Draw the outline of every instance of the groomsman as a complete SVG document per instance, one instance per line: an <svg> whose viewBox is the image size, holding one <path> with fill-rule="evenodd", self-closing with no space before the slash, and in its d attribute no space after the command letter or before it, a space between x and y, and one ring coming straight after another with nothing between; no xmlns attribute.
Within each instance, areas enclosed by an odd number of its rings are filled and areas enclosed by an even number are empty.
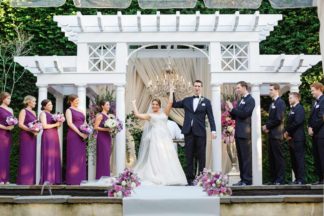
<svg viewBox="0 0 324 216"><path fill-rule="evenodd" d="M282 150L283 137L284 129L284 119L286 107L285 102L279 97L280 91L280 85L276 83L270 85L269 94L273 101L269 108L269 115L268 119L266 123L262 128L263 131L268 134L269 158L270 169L270 173L272 180L272 184L279 185L284 184L285 166L285 162Z"/></svg>
<svg viewBox="0 0 324 216"><path fill-rule="evenodd" d="M248 89L248 84L243 81L239 81L236 86L236 93L242 97L237 108L234 108L230 101L226 101L227 106L233 119L236 121L235 138L239 164L240 170L240 176L241 180L233 186L244 186L252 184L252 153L251 130L251 118L255 105L255 101L253 97L249 94Z"/></svg>
<svg viewBox="0 0 324 216"><path fill-rule="evenodd" d="M317 184L323 184L324 182L323 176L324 174L324 98L323 93L324 89L324 85L320 83L315 83L311 85L311 91L312 95L316 100L315 104L314 104L308 124L308 133L311 137L312 135L313 145L313 152L315 164L316 171L318 176L318 181L314 183Z"/></svg>
<svg viewBox="0 0 324 216"><path fill-rule="evenodd" d="M287 125L285 130L284 137L289 142L289 146L291 157L292 167L296 178L293 184L304 184L304 174L305 176L304 162L305 152L304 147L306 138L305 137L304 125L305 119L305 112L303 107L300 103L301 98L299 93L293 92L289 94L289 101L291 108L288 116Z"/></svg>

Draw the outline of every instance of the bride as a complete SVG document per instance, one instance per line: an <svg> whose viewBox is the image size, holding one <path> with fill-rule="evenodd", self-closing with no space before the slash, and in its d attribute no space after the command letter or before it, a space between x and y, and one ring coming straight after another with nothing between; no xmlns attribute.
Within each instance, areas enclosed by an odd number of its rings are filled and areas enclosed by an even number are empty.
<svg viewBox="0 0 324 216"><path fill-rule="evenodd" d="M170 91L170 95L168 103L165 109L161 112L161 101L158 99L153 99L151 105L152 113L140 114L138 111L135 100L132 102L134 110L135 117L144 120L148 120L145 124L140 145L137 163L134 168L134 171L144 183L159 185L187 185L187 181L183 170L179 161L178 156L173 143L172 138L167 125L168 116L172 107L173 97L173 89L171 86Z"/></svg>

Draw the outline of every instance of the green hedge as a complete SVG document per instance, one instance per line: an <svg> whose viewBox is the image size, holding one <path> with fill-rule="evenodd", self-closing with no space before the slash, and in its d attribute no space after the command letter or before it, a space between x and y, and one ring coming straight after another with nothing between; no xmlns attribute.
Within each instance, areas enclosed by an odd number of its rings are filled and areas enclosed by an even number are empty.
<svg viewBox="0 0 324 216"><path fill-rule="evenodd" d="M64 6L57 8L12 8L8 6L8 0L4 0L0 5L0 39L11 39L15 37L14 31L14 27L20 24L22 29L30 34L35 35L30 44L32 48L30 55L76 55L76 46L65 38L64 35L53 20L53 15L64 15L75 14L78 10L85 14L96 14L98 10L105 14L116 14L118 10L114 9L77 9L73 4L72 0L68 0ZM261 14L283 14L283 19L267 39L261 43L260 50L262 54L298 54L302 53L309 54L319 54L320 52L318 33L319 29L319 22L317 17L316 8L278 10L271 7L268 1L264 0L259 10ZM31 94L37 97L37 90L35 86L36 80L30 73L26 73L14 92L12 106L17 114L22 105L21 104L24 95ZM302 101L309 112L312 100L309 90L309 85L315 81L323 81L322 67L319 63L318 65L304 73L301 79L302 83L301 92L303 99ZM14 131L14 143L12 148L11 161L11 181L15 182L18 157L18 149L17 128ZM311 155L311 143L308 139L306 146L306 161L307 181L310 182L314 181L314 176L313 159ZM195 13L198 9L203 14L214 13L216 9L211 9L205 8L202 0L199 0L196 8L178 10L183 14ZM135 14L139 9L144 14L154 14L157 10L143 10L139 8L137 1L133 0L130 7L122 10L123 14ZM264 181L268 181L267 143L263 141L263 159ZM287 159L287 179L290 175L289 155L286 148L285 154ZM262 106L266 111L269 104L269 99L265 97L262 100ZM222 13L234 13L235 10L225 9L219 11ZM254 13L256 10L240 10L240 13ZM163 13L175 13L175 9L170 10L159 10ZM185 163L182 148L181 150L180 157L183 164ZM0 67L0 73L2 72Z"/></svg>

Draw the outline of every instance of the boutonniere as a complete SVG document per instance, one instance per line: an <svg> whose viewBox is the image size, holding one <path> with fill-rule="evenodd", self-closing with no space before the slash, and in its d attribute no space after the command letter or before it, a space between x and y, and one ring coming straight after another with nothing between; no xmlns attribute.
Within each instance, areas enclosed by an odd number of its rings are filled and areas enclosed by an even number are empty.
<svg viewBox="0 0 324 216"><path fill-rule="evenodd" d="M241 104L245 104L245 101L243 100L242 99Z"/></svg>
<svg viewBox="0 0 324 216"><path fill-rule="evenodd" d="M296 113L292 111L291 110L290 114L293 115Z"/></svg>
<svg viewBox="0 0 324 216"><path fill-rule="evenodd" d="M273 103L271 107L273 109L275 109L276 107Z"/></svg>
<svg viewBox="0 0 324 216"><path fill-rule="evenodd" d="M199 103L201 103L204 99L205 98L201 96L199 99Z"/></svg>
<svg viewBox="0 0 324 216"><path fill-rule="evenodd" d="M318 103L315 107L316 109L319 108L319 104Z"/></svg>

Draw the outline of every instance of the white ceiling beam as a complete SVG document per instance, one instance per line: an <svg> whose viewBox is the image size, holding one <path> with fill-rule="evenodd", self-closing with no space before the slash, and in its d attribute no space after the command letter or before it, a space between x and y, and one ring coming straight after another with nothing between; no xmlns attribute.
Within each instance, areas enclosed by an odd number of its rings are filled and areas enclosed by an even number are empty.
<svg viewBox="0 0 324 216"><path fill-rule="evenodd" d="M39 72L39 73L44 74L44 70L42 69L38 60L35 60L35 65Z"/></svg>
<svg viewBox="0 0 324 216"><path fill-rule="evenodd" d="M58 73L63 73L63 68L60 64L58 58L57 60L57 56L53 56L54 58L54 67Z"/></svg>
<svg viewBox="0 0 324 216"><path fill-rule="evenodd" d="M77 18L78 24L80 28L81 32L84 32L84 28L82 20L82 16L81 12L78 11L77 14Z"/></svg>
<svg viewBox="0 0 324 216"><path fill-rule="evenodd" d="M139 32L143 31L141 29L142 24L141 26L141 12L139 11L137 11L137 24L138 32Z"/></svg>
<svg viewBox="0 0 324 216"><path fill-rule="evenodd" d="M217 31L217 30L219 23L219 11L216 11L214 17L215 15L215 21L213 29L213 31Z"/></svg>
<svg viewBox="0 0 324 216"><path fill-rule="evenodd" d="M199 28L200 22L200 11L196 11L196 18L195 31L197 32Z"/></svg>
<svg viewBox="0 0 324 216"><path fill-rule="evenodd" d="M157 32L160 32L160 11L157 11L156 16L156 20Z"/></svg>
<svg viewBox="0 0 324 216"><path fill-rule="evenodd" d="M122 12L120 11L118 11L117 14L118 23L119 31L122 32L123 32L122 21Z"/></svg>
<svg viewBox="0 0 324 216"><path fill-rule="evenodd" d="M298 55L294 61L292 71L294 72L298 72L299 69L303 66L304 60L304 54L300 54L299 57Z"/></svg>
<svg viewBox="0 0 324 216"><path fill-rule="evenodd" d="M103 32L104 30L104 28L102 22L102 13L101 12L97 12L97 19L100 32Z"/></svg>
<svg viewBox="0 0 324 216"><path fill-rule="evenodd" d="M176 31L178 32L179 31L180 21L180 11L176 11Z"/></svg>
<svg viewBox="0 0 324 216"><path fill-rule="evenodd" d="M235 20L233 28L234 33L236 31L239 24L240 15L239 11L236 11L235 14Z"/></svg>
<svg viewBox="0 0 324 216"><path fill-rule="evenodd" d="M252 31L255 31L259 24L260 15L259 11L256 11L254 14L254 23L252 29Z"/></svg>
<svg viewBox="0 0 324 216"><path fill-rule="evenodd" d="M274 71L277 72L281 72L279 71L283 68L285 60L285 54L281 54L276 61L274 65Z"/></svg>

